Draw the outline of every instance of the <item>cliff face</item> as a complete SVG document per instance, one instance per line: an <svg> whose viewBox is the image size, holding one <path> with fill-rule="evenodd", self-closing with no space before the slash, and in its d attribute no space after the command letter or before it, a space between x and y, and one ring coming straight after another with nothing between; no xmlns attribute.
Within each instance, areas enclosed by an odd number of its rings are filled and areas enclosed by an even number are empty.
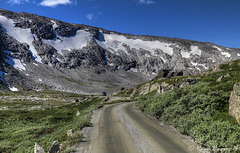
<svg viewBox="0 0 240 153"><path fill-rule="evenodd" d="M230 99L229 102L229 112L231 116L235 117L239 125L240 123L240 83L238 83L234 85L233 90L231 93Z"/></svg>
<svg viewBox="0 0 240 153"><path fill-rule="evenodd" d="M99 93L103 91L112 92L123 87L130 87L152 79L161 69L177 72L181 72L184 74L195 74L200 73L217 65L223 63L237 59L240 59L240 49L228 48L209 43L172 38L149 36L140 36L127 34L123 34L99 28L83 25L67 23L60 21L32 14L24 13L16 13L9 11L0 9L0 79L9 87L16 86L37 89L48 88L58 90L91 93L97 92Z"/></svg>

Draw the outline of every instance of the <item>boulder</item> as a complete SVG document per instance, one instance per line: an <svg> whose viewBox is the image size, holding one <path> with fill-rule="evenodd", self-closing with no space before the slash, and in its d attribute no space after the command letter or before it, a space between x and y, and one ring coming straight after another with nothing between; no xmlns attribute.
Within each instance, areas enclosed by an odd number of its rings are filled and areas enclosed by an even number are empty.
<svg viewBox="0 0 240 153"><path fill-rule="evenodd" d="M233 92L232 90L229 102L229 112L231 116L235 117L239 125L240 123L240 83L236 83L233 88Z"/></svg>
<svg viewBox="0 0 240 153"><path fill-rule="evenodd" d="M50 148L49 153L57 153L60 149L60 147L58 143L58 140L55 140L53 143L52 147Z"/></svg>
<svg viewBox="0 0 240 153"><path fill-rule="evenodd" d="M44 149L36 142L35 141L34 153L45 153Z"/></svg>

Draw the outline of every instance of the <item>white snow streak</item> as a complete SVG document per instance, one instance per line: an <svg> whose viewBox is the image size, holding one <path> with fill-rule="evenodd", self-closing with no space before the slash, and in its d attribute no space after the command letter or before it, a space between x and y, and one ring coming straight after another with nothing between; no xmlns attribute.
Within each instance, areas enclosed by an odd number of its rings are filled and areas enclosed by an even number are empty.
<svg viewBox="0 0 240 153"><path fill-rule="evenodd" d="M8 88L12 91L19 91L18 88L14 87L10 87Z"/></svg>
<svg viewBox="0 0 240 153"><path fill-rule="evenodd" d="M221 52L222 55L228 58L232 57L231 56L228 52L222 52L224 51L220 48L216 46L213 47L217 49ZM229 50L231 49L229 48L225 48Z"/></svg>
<svg viewBox="0 0 240 153"><path fill-rule="evenodd" d="M220 53L226 57L230 58L232 56L227 52L222 52Z"/></svg>
<svg viewBox="0 0 240 153"><path fill-rule="evenodd" d="M54 20L51 20L51 21L53 24L53 29L56 30L54 29L58 27L58 26Z"/></svg>
<svg viewBox="0 0 240 153"><path fill-rule="evenodd" d="M129 69L134 72L138 72L138 69L133 68Z"/></svg>
<svg viewBox="0 0 240 153"><path fill-rule="evenodd" d="M199 65L200 66L204 68L204 69L208 69L209 68L204 65L206 64L203 64L195 63L191 61L192 65L194 66L200 71Z"/></svg>
<svg viewBox="0 0 240 153"><path fill-rule="evenodd" d="M237 53L237 56L240 56L240 53Z"/></svg>
<svg viewBox="0 0 240 153"><path fill-rule="evenodd" d="M24 29L16 27L15 28L14 21L11 19L9 19L5 17L0 15L0 24L6 29L6 33L10 36L14 38L21 43L26 43L28 44L30 48L29 49L33 54L33 56L37 59L35 60L41 63L42 63L41 60L40 56L37 55L37 52L35 48L32 44L32 43L34 39L33 37L34 35L32 34L30 29Z"/></svg>
<svg viewBox="0 0 240 153"><path fill-rule="evenodd" d="M154 55L154 51L157 49L161 49L164 52L170 55L174 54L173 53L173 48L169 46L173 44L170 44L158 41L144 41L140 39L128 39L124 36L119 35L115 34L103 34L104 36L104 40L106 41L97 41L100 46L108 50L113 53L117 53L120 50L124 51L127 55L128 54L127 49L123 46L125 45L129 46L131 49L134 48L138 49L138 50L142 48L143 49L151 52L152 55Z"/></svg>
<svg viewBox="0 0 240 153"><path fill-rule="evenodd" d="M51 40L43 40L44 42L52 46L57 50L59 54L62 54L62 50L66 50L71 51L71 49L81 49L86 46L87 46L89 39L90 41L93 37L92 34L83 30L78 30L75 36L69 37L56 36L61 39Z"/></svg>
<svg viewBox="0 0 240 153"><path fill-rule="evenodd" d="M32 63L37 66L39 65L36 63Z"/></svg>
<svg viewBox="0 0 240 153"><path fill-rule="evenodd" d="M222 49L216 46L213 47L217 49L220 51L222 51Z"/></svg>

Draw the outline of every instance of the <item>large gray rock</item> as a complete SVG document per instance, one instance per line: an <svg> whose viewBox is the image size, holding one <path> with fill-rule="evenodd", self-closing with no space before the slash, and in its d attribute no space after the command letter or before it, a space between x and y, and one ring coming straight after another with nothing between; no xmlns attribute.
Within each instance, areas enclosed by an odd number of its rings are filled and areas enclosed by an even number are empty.
<svg viewBox="0 0 240 153"><path fill-rule="evenodd" d="M240 83L236 83L233 88L233 92L232 90L229 102L229 112L231 116L235 117L239 125L240 123Z"/></svg>
<svg viewBox="0 0 240 153"><path fill-rule="evenodd" d="M57 140L53 142L52 146L49 151L49 153L58 153L58 152L60 149L60 147L58 143L59 143L58 140Z"/></svg>

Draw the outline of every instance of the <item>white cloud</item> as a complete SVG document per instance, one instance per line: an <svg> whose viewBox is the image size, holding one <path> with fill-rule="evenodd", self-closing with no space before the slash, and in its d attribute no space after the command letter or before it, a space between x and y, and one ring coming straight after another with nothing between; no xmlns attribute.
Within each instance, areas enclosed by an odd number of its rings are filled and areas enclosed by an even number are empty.
<svg viewBox="0 0 240 153"><path fill-rule="evenodd" d="M90 13L86 15L86 18L90 21L94 19L95 17L94 13Z"/></svg>
<svg viewBox="0 0 240 153"><path fill-rule="evenodd" d="M143 4L154 4L155 2L156 1L148 0L138 0L138 3Z"/></svg>
<svg viewBox="0 0 240 153"><path fill-rule="evenodd" d="M40 4L40 5L48 7L56 7L58 5L68 5L72 3L72 1L70 0L43 0Z"/></svg>
<svg viewBox="0 0 240 153"><path fill-rule="evenodd" d="M98 12L96 13L90 13L86 15L86 18L90 21L92 21L98 19L102 14L102 12Z"/></svg>
<svg viewBox="0 0 240 153"><path fill-rule="evenodd" d="M19 4L17 5L24 3L28 3L30 1L28 0L9 0L6 2L12 5Z"/></svg>

